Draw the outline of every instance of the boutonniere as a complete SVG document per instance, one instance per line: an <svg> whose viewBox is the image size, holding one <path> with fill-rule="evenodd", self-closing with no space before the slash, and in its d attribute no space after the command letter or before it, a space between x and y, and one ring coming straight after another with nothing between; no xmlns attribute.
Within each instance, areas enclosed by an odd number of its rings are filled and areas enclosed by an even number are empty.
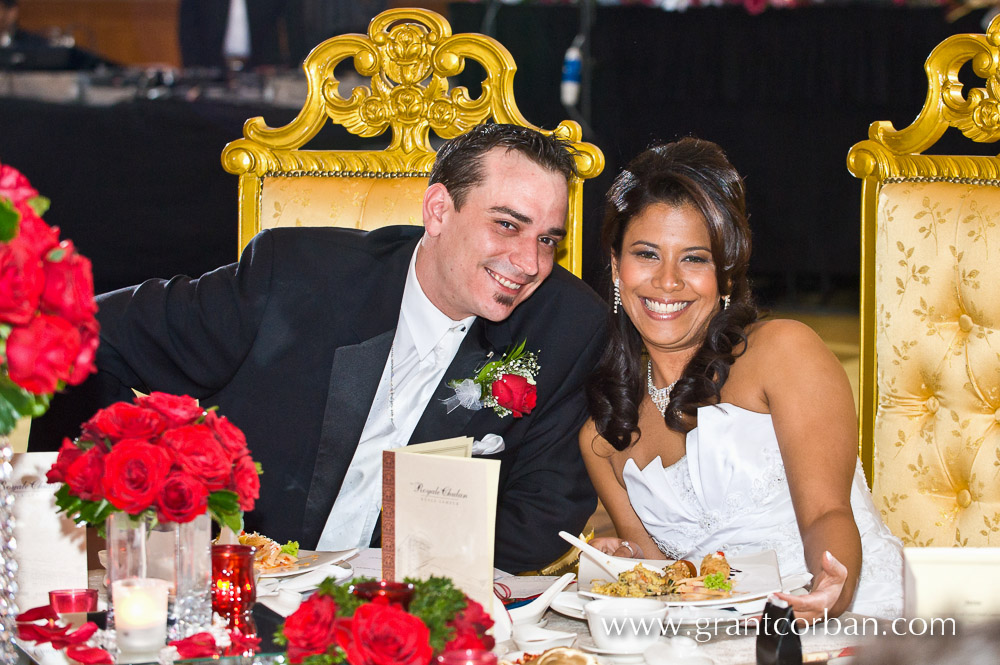
<svg viewBox="0 0 1000 665"><path fill-rule="evenodd" d="M536 385L535 378L540 368L534 353L525 350L526 339L514 348L505 352L500 359L486 362L474 377L449 381L448 385L455 390L455 394L444 401L449 413L459 406L474 410L478 410L484 407L492 408L498 416L505 417L511 413L516 419L530 413L536 403Z"/></svg>

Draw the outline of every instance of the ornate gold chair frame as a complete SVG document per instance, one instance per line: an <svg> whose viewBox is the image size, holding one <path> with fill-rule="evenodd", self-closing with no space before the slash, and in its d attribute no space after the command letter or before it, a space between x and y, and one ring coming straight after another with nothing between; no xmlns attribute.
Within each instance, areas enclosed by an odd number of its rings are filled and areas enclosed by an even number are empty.
<svg viewBox="0 0 1000 665"><path fill-rule="evenodd" d="M862 181L860 452L877 507L892 530L910 545L984 545L997 542L1000 490L1000 365L995 333L1000 311L996 288L1000 263L1000 159L993 156L922 155L952 126L977 143L1000 140L1000 20L994 20L985 34L956 34L935 47L925 64L929 87L923 109L911 125L898 131L887 121L872 123L867 140L852 146L847 168ZM965 90L958 73L967 62L986 87Z"/></svg>
<svg viewBox="0 0 1000 665"><path fill-rule="evenodd" d="M246 121L242 138L227 145L221 158L226 171L239 175L239 252L262 227L262 196L268 179L309 176L378 179L409 177L426 178L436 156L429 139L429 129L445 140L488 120L531 127L515 105L512 79L517 68L510 53L492 37L470 33L452 35L450 25L438 13L417 9L393 9L373 18L367 35L349 34L334 37L317 46L304 61L309 94L298 116L285 127L271 128L259 116ZM556 260L579 276L582 263L581 224L582 180L598 175L604 167L604 156L597 147L581 141L580 125L566 120L552 131L539 130L571 140L578 152L575 159L581 177L570 181L567 235ZM391 141L386 149L377 151L307 150L303 148L329 120L362 137L376 137L391 128ZM465 87L449 88L448 78L462 73L467 57L481 64L485 71L481 95L473 100ZM370 78L370 86L357 86L344 98L334 72L338 64L351 57L358 74ZM422 223L412 219L387 218L376 223Z"/></svg>

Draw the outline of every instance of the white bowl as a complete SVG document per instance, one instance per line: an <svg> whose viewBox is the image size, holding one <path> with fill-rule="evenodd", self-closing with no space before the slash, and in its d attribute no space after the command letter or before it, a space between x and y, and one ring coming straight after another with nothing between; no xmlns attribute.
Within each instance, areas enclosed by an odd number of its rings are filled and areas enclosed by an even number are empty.
<svg viewBox="0 0 1000 665"><path fill-rule="evenodd" d="M590 601L584 606L584 610L592 638L597 647L622 653L639 653L659 640L668 612L667 604L657 600L634 598L609 598Z"/></svg>
<svg viewBox="0 0 1000 665"><path fill-rule="evenodd" d="M518 648L525 652L537 653L555 647L571 647L577 638L575 633L550 630L534 625L515 625L513 629L512 638Z"/></svg>

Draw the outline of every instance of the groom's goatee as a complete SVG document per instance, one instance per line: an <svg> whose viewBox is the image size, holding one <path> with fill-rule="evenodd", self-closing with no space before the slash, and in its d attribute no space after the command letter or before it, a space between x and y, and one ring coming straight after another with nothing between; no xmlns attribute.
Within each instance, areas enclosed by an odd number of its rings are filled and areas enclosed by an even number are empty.
<svg viewBox="0 0 1000 665"><path fill-rule="evenodd" d="M513 296L498 293L493 295L494 299L497 303L507 307L512 307L515 301L515 297Z"/></svg>

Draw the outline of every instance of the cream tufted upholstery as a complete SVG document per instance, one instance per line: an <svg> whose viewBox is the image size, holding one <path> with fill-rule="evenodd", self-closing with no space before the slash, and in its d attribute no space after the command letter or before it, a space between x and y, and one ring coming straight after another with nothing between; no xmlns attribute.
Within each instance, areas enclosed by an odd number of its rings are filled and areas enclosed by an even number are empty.
<svg viewBox="0 0 1000 665"><path fill-rule="evenodd" d="M315 226L334 226L370 230L392 224L422 225L421 198L427 185L427 177L385 178L371 178L324 176L278 176L264 179L261 187L260 228Z"/></svg>
<svg viewBox="0 0 1000 665"><path fill-rule="evenodd" d="M863 180L860 422L860 449L876 502L886 523L908 546L1000 546L1000 333L1000 158L922 155L950 125L975 140L994 142L1000 137L995 91L1000 90L1000 21L994 21L986 35L955 35L938 46L927 60L929 90L926 105L912 125L898 132L886 121L871 125L869 139L854 146L847 160L850 171ZM965 92L956 75L962 64L973 59L975 73L987 80L987 87Z"/></svg>
<svg viewBox="0 0 1000 665"><path fill-rule="evenodd" d="M450 26L441 15L422 9L392 9L372 19L367 35L351 34L334 37L317 46L303 62L309 86L306 102L296 118L285 127L271 128L259 117L246 121L243 138L228 144L222 154L223 168L239 176L239 252L261 229L279 226L344 226L369 230L391 224L422 224L421 201L435 153L430 144L430 129L445 140L489 120L532 127L518 110L513 98L513 75L517 69L509 52L491 37L469 33L452 35ZM582 142L580 125L566 120L553 130L544 132L572 141L579 175L570 181L567 235L556 255L560 264L580 276L582 265L582 180L600 174L604 164L603 154L593 145ZM391 129L391 138L385 150L309 150L304 147L328 121L342 126L355 135L374 138ZM471 98L466 87L450 88L449 79L463 72L467 58L480 64L485 72L479 98ZM334 72L341 62L350 59L359 75L369 77L370 83L342 91Z"/></svg>

